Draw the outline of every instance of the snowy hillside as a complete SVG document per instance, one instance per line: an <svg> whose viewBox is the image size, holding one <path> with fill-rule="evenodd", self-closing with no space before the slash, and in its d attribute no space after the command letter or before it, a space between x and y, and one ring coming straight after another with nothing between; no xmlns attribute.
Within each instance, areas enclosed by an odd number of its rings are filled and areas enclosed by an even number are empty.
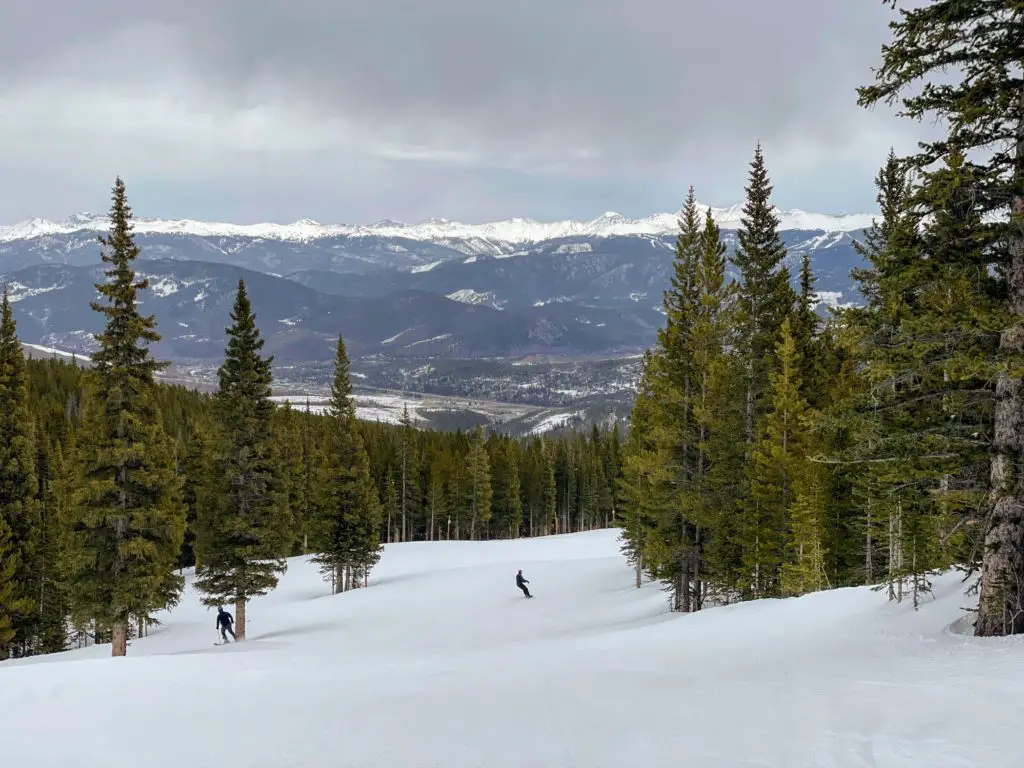
<svg viewBox="0 0 1024 768"><path fill-rule="evenodd" d="M412 240L478 239L514 243L526 243L577 236L597 237L632 235L660 235L678 231L678 213L662 213L639 219L630 219L611 211L590 220L545 222L522 218L470 225L445 219L431 219L414 224L386 221L368 225L323 224L307 219L288 224L265 223L246 225L188 220L136 219L135 231L141 234L186 235L206 237L244 237L303 242L340 236L402 238ZM0 242L5 242L81 232L105 231L110 227L106 214L76 214L62 223L36 218L8 226L0 226ZM778 212L783 230L850 232L869 227L874 214L827 215L792 210ZM738 229L742 213L742 205L738 204L724 208L712 208L712 215L723 229Z"/></svg>
<svg viewBox="0 0 1024 768"><path fill-rule="evenodd" d="M294 559L279 589L248 608L249 640L236 646L215 647L214 611L200 607L192 590L151 636L132 643L127 659L110 659L108 646L0 664L0 736L4 764L21 768L94 767L137 761L149 768L288 768L478 768L674 768L807 767L952 768L1015 768L1024 762L1017 734L1024 717L1024 637L982 642L955 632L966 598L956 575L937 580L936 597L916 613L866 589L840 590L792 600L756 602L687 615L670 614L656 584L635 591L612 530L522 541L417 543L389 546L367 589L333 597L310 564ZM521 567L538 598L523 599L512 578Z"/></svg>

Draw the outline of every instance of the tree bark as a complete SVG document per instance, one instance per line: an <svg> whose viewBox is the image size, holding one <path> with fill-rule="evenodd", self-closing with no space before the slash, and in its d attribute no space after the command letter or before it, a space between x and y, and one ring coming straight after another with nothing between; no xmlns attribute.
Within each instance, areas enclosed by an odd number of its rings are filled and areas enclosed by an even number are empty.
<svg viewBox="0 0 1024 768"><path fill-rule="evenodd" d="M127 647L128 625L126 621L116 621L112 627L112 657L122 657L127 655Z"/></svg>
<svg viewBox="0 0 1024 768"><path fill-rule="evenodd" d="M245 639L246 635L246 599L242 598L237 600L235 606L235 629L236 641L241 641Z"/></svg>
<svg viewBox="0 0 1024 768"><path fill-rule="evenodd" d="M1012 379L1003 372L996 381L995 437L990 479L992 500L992 517L986 534L980 581L978 618L974 628L976 636L997 636L1024 633L1024 479L1019 474L1024 446L1024 381L1018 378ZM1016 322L1001 335L1000 348L1012 359L1024 352L1024 194L1018 189L1024 178L1024 88L1017 97L1021 116L1017 129L1015 166L1013 177L1018 186L1011 202L1008 284L1009 306Z"/></svg>

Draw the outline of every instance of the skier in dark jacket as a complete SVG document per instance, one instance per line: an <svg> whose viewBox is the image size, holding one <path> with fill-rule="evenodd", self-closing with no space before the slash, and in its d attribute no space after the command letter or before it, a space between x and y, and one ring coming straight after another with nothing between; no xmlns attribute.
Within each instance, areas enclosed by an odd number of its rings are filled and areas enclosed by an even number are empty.
<svg viewBox="0 0 1024 768"><path fill-rule="evenodd" d="M516 580L517 587L521 589L527 599L532 597L526 585L530 582L523 577L521 568L517 573Z"/></svg>
<svg viewBox="0 0 1024 768"><path fill-rule="evenodd" d="M220 632L224 643L229 641L227 639L227 634L230 634L233 641L237 639L232 628L233 622L233 617L221 607L219 605L216 625Z"/></svg>

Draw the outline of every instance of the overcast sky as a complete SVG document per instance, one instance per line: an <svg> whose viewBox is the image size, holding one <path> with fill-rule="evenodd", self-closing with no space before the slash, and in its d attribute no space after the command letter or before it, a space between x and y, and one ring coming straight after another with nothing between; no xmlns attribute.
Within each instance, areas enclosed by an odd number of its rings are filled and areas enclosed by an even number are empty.
<svg viewBox="0 0 1024 768"><path fill-rule="evenodd" d="M762 141L779 206L828 213L874 210L872 178L891 144L909 150L923 129L883 108L857 108L854 87L870 83L891 11L879 0L51 0L0 2L0 223L38 216L60 220L77 211L106 211L112 180L121 173L137 215L250 222L299 220L360 223L386 218L410 221L435 216L474 222L522 215L542 219L589 218L611 210L635 217L678 208L690 183L703 203L723 206L739 201L755 142Z"/></svg>

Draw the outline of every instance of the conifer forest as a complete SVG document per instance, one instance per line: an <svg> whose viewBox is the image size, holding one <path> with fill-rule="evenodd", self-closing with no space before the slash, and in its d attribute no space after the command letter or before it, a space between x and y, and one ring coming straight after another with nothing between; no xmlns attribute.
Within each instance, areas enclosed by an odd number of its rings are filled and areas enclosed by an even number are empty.
<svg viewBox="0 0 1024 768"><path fill-rule="evenodd" d="M339 329L331 407L320 415L272 403L272 368L244 282L238 286L216 393L204 394L161 382L148 345L159 339L160 320L139 311L149 285L136 277L131 207L121 178L113 184L109 232L99 240L107 275L91 307L106 319L97 354L87 363L25 360L5 289L0 331L0 659L53 652L91 643L108 643L119 657L183 594L183 569L196 568L195 586L208 606L233 606L238 640L244 640L247 602L274 589L291 556L311 555L334 593L365 587L388 542L540 536L609 527L621 529L622 552L641 582L662 582L672 611L693 612L735 602L870 584L883 600L922 602L936 573L959 568L978 608L970 615L976 636L1024 634L1024 75L1024 8L1007 0L935 0L902 12L871 80L851 96L864 108L896 107L899 120L940 119L945 135L906 156L880 156L875 180L879 214L857 246L865 265L854 273L864 302L819 314L809 257L790 263L779 235L768 160L759 144L750 163L738 247L728 255L715 222L690 188L680 213L672 286L664 295L665 324L647 352L629 427L523 440L477 431L442 433L356 420L343 328Z"/></svg>

